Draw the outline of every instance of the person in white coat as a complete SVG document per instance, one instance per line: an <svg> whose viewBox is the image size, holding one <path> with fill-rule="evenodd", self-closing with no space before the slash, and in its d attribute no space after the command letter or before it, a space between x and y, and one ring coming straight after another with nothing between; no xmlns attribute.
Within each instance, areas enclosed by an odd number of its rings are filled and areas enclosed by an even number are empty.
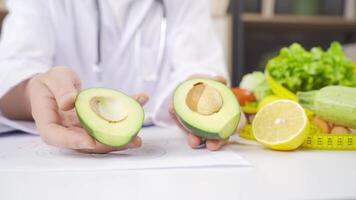
<svg viewBox="0 0 356 200"><path fill-rule="evenodd" d="M145 124L168 125L174 121L169 114L172 93L177 84L194 75L207 76L226 82L227 73L223 58L222 49L213 30L209 10L209 0L119 0L8 0L7 5L9 12L3 24L0 46L0 105L2 124L16 128L15 124L20 122L13 120L34 120L38 131L44 141L50 145L79 150L85 152L104 153L122 149L106 146L97 142L80 127L73 108L76 96L81 88L95 87L99 86L113 88L133 95L142 104L147 103L145 107L146 119ZM218 150L227 141L206 141L207 149ZM188 133L188 143L195 148L202 144L201 139ZM141 145L140 137L136 137L126 148L135 148Z"/></svg>

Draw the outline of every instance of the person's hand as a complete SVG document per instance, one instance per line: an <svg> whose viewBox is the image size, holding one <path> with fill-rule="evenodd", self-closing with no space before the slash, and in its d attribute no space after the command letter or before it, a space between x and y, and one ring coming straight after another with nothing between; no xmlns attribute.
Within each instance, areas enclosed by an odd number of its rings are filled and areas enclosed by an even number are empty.
<svg viewBox="0 0 356 200"><path fill-rule="evenodd" d="M195 135L185 128L181 123L177 117L174 108L171 103L169 110L171 116L177 125L179 127L187 133L187 141L189 145L193 148L199 148L205 145L207 149L212 151L216 151L220 149L225 145L228 143L228 139L226 140L211 140L209 139L205 141L205 140L200 137ZM220 76L210 77L212 76L200 75L195 75L190 78L209 78L220 82L226 85L227 83L226 79ZM237 133L239 130L239 128L237 128ZM241 127L240 124L239 127Z"/></svg>
<svg viewBox="0 0 356 200"><path fill-rule="evenodd" d="M204 141L201 137L197 136L192 133L182 125L178 118L177 117L173 106L171 103L169 110L171 116L177 125L179 127L185 132L187 133L187 141L190 147L195 148L199 148L205 145L208 150L214 151L218 150L228 142L228 140L208 140ZM213 77L209 76L201 75L195 75L189 78L209 78L220 82L226 85L227 83L226 79L220 76Z"/></svg>
<svg viewBox="0 0 356 200"><path fill-rule="evenodd" d="M45 73L34 76L28 83L28 90L31 107L32 115L34 119L40 135L44 142L50 145L77 150L88 153L107 153L113 151L121 150L129 148L136 148L140 147L142 142L140 138L136 136L127 146L118 148L105 145L98 142L87 133L81 126L75 112L74 107L75 100L80 88L81 83L78 77L73 71L66 67L54 67ZM143 94L138 94L133 97L142 105L146 103L149 98Z"/></svg>

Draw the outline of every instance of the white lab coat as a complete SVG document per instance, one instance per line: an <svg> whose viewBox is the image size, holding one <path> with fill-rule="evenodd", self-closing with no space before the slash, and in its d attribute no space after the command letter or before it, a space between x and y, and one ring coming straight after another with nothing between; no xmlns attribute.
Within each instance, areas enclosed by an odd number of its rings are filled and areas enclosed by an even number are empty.
<svg viewBox="0 0 356 200"><path fill-rule="evenodd" d="M111 9L107 0L101 0L102 24L101 48L102 60L100 67L103 71L103 80L99 81L98 76L93 72L92 67L97 61L98 53L98 42L97 9L93 0L8 0L9 15L5 19L2 31L0 46L0 97L4 95L7 91L22 81L29 78L35 74L44 72L54 66L67 66L73 69L80 77L83 88L100 86L114 88L129 94L145 92L150 96L150 102L144 107L147 119L158 125L166 125L170 123L168 112L168 106L171 100L171 95L177 84L193 74L227 75L221 47L213 30L210 17L208 0L165 0L164 4L167 12L167 37L164 58L162 66L155 66L158 49L162 16L160 5L153 0L137 0L121 5L125 7L116 10L126 10L125 15L114 13L116 9ZM22 129L28 132L36 132L29 129L25 129L20 122L12 121L1 117L0 123L4 127Z"/></svg>

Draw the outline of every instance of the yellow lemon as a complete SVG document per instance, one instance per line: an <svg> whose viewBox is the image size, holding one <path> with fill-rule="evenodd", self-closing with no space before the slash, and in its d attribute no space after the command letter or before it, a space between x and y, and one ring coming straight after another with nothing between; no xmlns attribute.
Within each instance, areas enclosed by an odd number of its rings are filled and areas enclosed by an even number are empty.
<svg viewBox="0 0 356 200"><path fill-rule="evenodd" d="M276 100L265 106L258 112L253 122L252 127L253 134L257 141L272 149L279 150L293 150L299 147L304 141L306 137L309 132L309 122L306 114L304 109L296 102L290 100L283 99L279 100Z"/></svg>

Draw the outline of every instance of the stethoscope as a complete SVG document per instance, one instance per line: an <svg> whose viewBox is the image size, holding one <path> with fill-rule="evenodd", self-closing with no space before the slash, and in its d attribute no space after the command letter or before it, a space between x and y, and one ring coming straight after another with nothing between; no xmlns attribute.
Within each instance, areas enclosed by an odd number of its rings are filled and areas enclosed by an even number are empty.
<svg viewBox="0 0 356 200"><path fill-rule="evenodd" d="M162 18L160 28L160 32L159 45L156 62L155 63L155 69L150 73L144 75L143 78L144 81L155 81L157 78L158 74L157 74L159 70L163 64L164 53L166 44L167 30L167 24L166 11L163 0L154 0L154 2L156 2L160 4L162 8ZM102 80L102 76L103 70L101 66L100 68L100 64L102 61L102 54L101 49L102 41L101 43L102 37L102 15L99 0L95 1L97 12L97 60L95 64L93 65L92 69L94 73L95 73L98 80L100 81ZM135 44L135 50L133 51L139 51L139 46Z"/></svg>

